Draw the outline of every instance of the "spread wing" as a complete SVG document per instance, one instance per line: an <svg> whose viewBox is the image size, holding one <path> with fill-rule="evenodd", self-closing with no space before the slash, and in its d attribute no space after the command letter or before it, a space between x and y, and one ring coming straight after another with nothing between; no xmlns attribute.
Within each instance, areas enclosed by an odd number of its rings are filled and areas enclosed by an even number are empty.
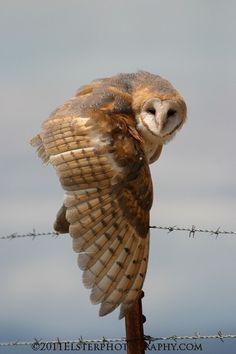
<svg viewBox="0 0 236 354"><path fill-rule="evenodd" d="M83 280L85 287L92 289L91 294L91 301L95 304L101 303L100 316L106 315L120 305L120 319L125 315L139 295L144 281L147 266L149 247L149 212L152 202L152 184L148 164L139 138L133 126L128 124L129 117L119 114L115 116L109 116L102 112L93 114L85 118L68 113L68 106L66 115L63 110L56 112L44 123L42 132L32 140L32 144L36 147L41 158L46 162L50 162L55 168L65 192L64 205L58 214L56 224L64 233L69 227L69 232L73 239L73 250L79 253L78 260L79 267L83 270Z"/></svg>

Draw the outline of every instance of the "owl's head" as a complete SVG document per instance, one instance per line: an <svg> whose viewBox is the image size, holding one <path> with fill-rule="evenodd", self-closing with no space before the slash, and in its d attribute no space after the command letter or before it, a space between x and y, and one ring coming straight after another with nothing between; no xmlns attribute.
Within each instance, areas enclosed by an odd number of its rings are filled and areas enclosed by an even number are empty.
<svg viewBox="0 0 236 354"><path fill-rule="evenodd" d="M108 78L95 80L91 84L81 88L77 93L76 97L80 96L82 100L80 103L80 111L81 115L94 114L95 111L104 113L117 120L119 115L127 117L126 123L131 127L136 129L137 133L140 135L143 142L143 147L149 163L151 163L158 159L163 145L174 137L175 133L181 128L186 118L186 105L182 97L170 82L157 75L142 71L129 74L121 74Z"/></svg>
<svg viewBox="0 0 236 354"><path fill-rule="evenodd" d="M175 133L182 127L186 119L186 104L181 96L168 81L158 76L144 72L140 72L140 84L137 85L137 89L133 94L133 107L137 124L137 128L144 139L144 148L150 163L155 161L159 156L163 145L174 137Z"/></svg>
<svg viewBox="0 0 236 354"><path fill-rule="evenodd" d="M137 116L139 126L143 130L147 130L147 134L151 135L155 139L157 137L164 142L169 139L176 130L181 127L184 121L185 117L183 110L181 106L181 103L171 99L163 100L159 98L150 98L143 102L140 113Z"/></svg>

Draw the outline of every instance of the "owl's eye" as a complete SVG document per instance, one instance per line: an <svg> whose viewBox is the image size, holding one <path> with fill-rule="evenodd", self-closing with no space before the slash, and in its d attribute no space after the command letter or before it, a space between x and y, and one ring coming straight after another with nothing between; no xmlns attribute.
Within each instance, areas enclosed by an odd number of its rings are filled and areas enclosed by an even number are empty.
<svg viewBox="0 0 236 354"><path fill-rule="evenodd" d="M148 113L154 115L156 114L156 112L155 108L149 108L145 111Z"/></svg>
<svg viewBox="0 0 236 354"><path fill-rule="evenodd" d="M174 116L176 114L176 110L170 109L167 111L167 118Z"/></svg>

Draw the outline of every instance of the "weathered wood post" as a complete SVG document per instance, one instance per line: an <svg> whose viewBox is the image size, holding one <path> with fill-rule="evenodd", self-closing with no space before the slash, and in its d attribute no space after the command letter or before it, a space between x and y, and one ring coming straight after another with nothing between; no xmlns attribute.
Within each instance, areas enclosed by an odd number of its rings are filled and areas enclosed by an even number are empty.
<svg viewBox="0 0 236 354"><path fill-rule="evenodd" d="M144 296L144 292L142 291L140 298L137 300L133 307L128 313L125 317L126 334L127 344L127 354L144 354L145 352L145 346L144 335L143 324L146 320L142 313L142 299Z"/></svg>

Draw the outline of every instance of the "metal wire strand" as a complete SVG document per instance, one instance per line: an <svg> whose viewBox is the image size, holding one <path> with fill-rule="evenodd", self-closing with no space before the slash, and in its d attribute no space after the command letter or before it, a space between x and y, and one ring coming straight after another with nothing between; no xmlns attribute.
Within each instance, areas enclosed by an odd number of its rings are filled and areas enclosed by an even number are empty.
<svg viewBox="0 0 236 354"><path fill-rule="evenodd" d="M154 229L165 230L169 232L167 233L170 233L174 231L180 231L187 232L189 233L189 237L194 237L196 233L208 233L211 235L217 235L215 236L224 235L236 235L236 232L234 231L225 231L220 229L222 228L219 227L215 230L211 229L210 231L209 229L197 228L196 228L193 224L191 228L186 227L170 226L150 226L150 228Z"/></svg>
<svg viewBox="0 0 236 354"><path fill-rule="evenodd" d="M220 226L216 230L212 229L209 229L197 228L193 225L192 227L188 227L168 226L150 226L150 229L154 229L165 230L169 233L167 234L177 231L187 232L189 236L190 237L194 238L197 232L198 233L207 233L211 235L215 235L217 237L216 238L221 235L236 235L236 231L229 231L221 230ZM15 232L11 234L3 236L0 236L0 240L11 240L19 238L30 238L34 240L37 237L47 236L51 236L56 237L62 234L60 234L54 231L42 232L38 232L37 233L35 229L32 230L34 231L23 234L19 234L18 232Z"/></svg>
<svg viewBox="0 0 236 354"><path fill-rule="evenodd" d="M34 231L23 234L20 234L16 232L13 233L8 235L2 236L0 236L0 240L12 240L18 238L30 238L34 240L37 237L48 236L52 236L56 237L60 235L60 234L54 231L42 232L36 232L36 230L34 229L32 230Z"/></svg>
<svg viewBox="0 0 236 354"><path fill-rule="evenodd" d="M68 343L73 344L79 344L102 343L126 343L128 339L124 338L106 338L105 336L100 339L85 339L84 340L82 336L77 339L71 340L67 339L61 340L58 338L52 341L34 338L34 340L30 341L19 341L21 340L5 342L0 342L0 347L21 346L32 346L38 344L38 345L42 344L64 344ZM200 335L198 332L193 335L189 336L184 335L180 336L175 335L169 336L164 336L156 337L145 335L143 339L148 343L160 341L168 341L189 340L209 340L218 339L224 342L225 339L236 339L236 334L223 334L222 331L218 331L216 335Z"/></svg>

